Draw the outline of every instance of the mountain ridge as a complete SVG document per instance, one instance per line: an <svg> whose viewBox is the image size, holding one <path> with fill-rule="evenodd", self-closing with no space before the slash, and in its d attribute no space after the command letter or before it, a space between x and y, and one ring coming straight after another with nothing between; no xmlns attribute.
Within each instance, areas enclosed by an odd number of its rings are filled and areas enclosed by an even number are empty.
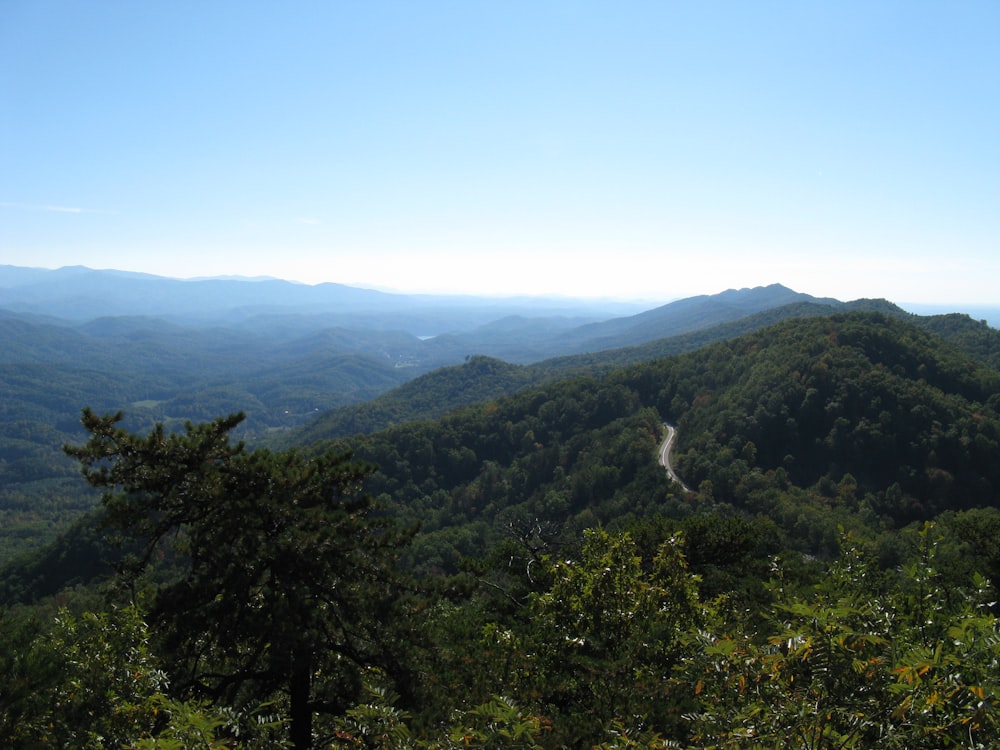
<svg viewBox="0 0 1000 750"><path fill-rule="evenodd" d="M516 367L502 360L492 367L484 367L482 363L492 358L481 355L472 357L464 363L434 370L361 404L346 405L332 410L297 428L283 439L284 444L301 443L376 431L402 422L436 418L469 403L467 384L474 371L486 382L478 382L476 389L481 395L495 398L508 395L520 389L579 374L600 375L629 365L682 354L721 340L731 339L792 318L817 317L841 312L879 312L914 324L941 336L984 365L1000 370L1000 332L961 314L942 316L915 316L884 300L858 300L832 305L799 301L690 333L659 339L638 345L584 354L560 356Z"/></svg>
<svg viewBox="0 0 1000 750"><path fill-rule="evenodd" d="M399 313L414 315L412 333L427 334L441 331L418 330L445 313L453 324L469 327L506 314L547 310L555 314L582 314L594 319L642 309L638 304L549 298L493 298L457 295L418 295L396 294L331 282L312 285L278 279L243 279L221 278L181 279L131 272L75 266L52 270L0 265L0 307L27 313L42 313L73 320L104 316L146 314L191 319L239 320L255 314L283 312L352 314L374 319L389 313L405 323L409 321Z"/></svg>

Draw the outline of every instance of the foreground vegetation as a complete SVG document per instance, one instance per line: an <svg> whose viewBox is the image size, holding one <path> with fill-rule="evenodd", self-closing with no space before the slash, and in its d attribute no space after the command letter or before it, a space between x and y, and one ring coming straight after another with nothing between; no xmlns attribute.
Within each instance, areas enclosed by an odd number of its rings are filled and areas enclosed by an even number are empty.
<svg viewBox="0 0 1000 750"><path fill-rule="evenodd" d="M0 688L0 742L10 747L561 747L898 748L988 747L1000 738L1000 638L994 581L1000 580L1000 373L925 329L882 315L857 313L787 322L680 356L559 382L466 407L438 420L401 425L374 434L273 452L236 443L241 415L171 430L129 431L119 417L84 412L87 440L67 449L103 497L101 514L57 546L0 571L0 590L6 603L0 661L8 678ZM667 480L655 457L665 419L679 427L677 468L693 492ZM80 577L81 559L113 562L115 575Z"/></svg>

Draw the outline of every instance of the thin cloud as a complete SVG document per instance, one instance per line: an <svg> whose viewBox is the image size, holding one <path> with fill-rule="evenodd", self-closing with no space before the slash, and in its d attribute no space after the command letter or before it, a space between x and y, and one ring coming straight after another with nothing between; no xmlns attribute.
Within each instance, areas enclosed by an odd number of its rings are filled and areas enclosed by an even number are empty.
<svg viewBox="0 0 1000 750"><path fill-rule="evenodd" d="M19 203L17 202L0 202L0 207L20 210L64 213L81 214L117 214L117 211L52 205Z"/></svg>

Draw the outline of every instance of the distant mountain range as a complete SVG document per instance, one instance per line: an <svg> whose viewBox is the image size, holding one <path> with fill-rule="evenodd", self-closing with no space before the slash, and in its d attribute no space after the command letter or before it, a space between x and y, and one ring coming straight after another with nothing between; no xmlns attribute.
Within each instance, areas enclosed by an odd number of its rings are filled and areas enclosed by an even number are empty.
<svg viewBox="0 0 1000 750"><path fill-rule="evenodd" d="M117 271L99 271L77 266L52 271L0 265L0 314L5 320L5 352L0 352L0 362L92 363L149 350L145 363L157 362L157 373L170 368L163 358L173 352L181 365L201 374L216 361L223 376L320 354L369 356L411 377L476 354L520 363L639 345L720 325L790 304L817 304L829 310L845 303L796 292L777 284L689 298L646 310L586 301L397 295L335 284L311 286L276 280L215 279L188 281ZM146 367L134 357L124 371L143 371Z"/></svg>
<svg viewBox="0 0 1000 750"><path fill-rule="evenodd" d="M545 330L530 318L503 319L468 332L454 335L450 341L464 341L466 348L481 346L475 351L515 362L529 362L556 356L578 354L638 345L657 340L682 335L740 319L763 311L798 303L810 303L830 308L841 308L845 303L829 298L818 298L791 290L779 284L725 291L715 295L703 295L675 301L634 315L617 317L560 330ZM490 350L481 348L483 342L489 342Z"/></svg>
<svg viewBox="0 0 1000 750"><path fill-rule="evenodd" d="M94 270L80 265L52 270L0 265L0 308L16 312L50 316L76 321L108 316L155 316L186 323L256 326L261 318L284 318L287 326L302 328L341 326L404 330L420 337L449 331L466 330L509 315L546 315L593 321L642 311L640 304L539 298L498 298L394 294L331 283L308 285L275 279L244 279L222 278L184 280L113 270Z"/></svg>

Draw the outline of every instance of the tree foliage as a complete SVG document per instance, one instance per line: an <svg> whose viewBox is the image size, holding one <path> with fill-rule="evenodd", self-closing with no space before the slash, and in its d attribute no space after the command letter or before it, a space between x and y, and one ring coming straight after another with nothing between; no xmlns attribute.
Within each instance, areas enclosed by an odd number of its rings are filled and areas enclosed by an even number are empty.
<svg viewBox="0 0 1000 750"><path fill-rule="evenodd" d="M974 576L968 589L946 593L935 581L940 575L933 561L938 545L930 526L921 531L921 550L897 580L878 582L865 553L853 547L811 591L790 594L778 588L769 633L718 620L693 635L688 658L674 680L692 688L699 704L689 715L692 742L700 746L756 749L784 744L808 748L910 748L985 747L996 742L1000 728L1000 693L993 678L1000 659L1000 629L985 607L983 578Z"/></svg>

